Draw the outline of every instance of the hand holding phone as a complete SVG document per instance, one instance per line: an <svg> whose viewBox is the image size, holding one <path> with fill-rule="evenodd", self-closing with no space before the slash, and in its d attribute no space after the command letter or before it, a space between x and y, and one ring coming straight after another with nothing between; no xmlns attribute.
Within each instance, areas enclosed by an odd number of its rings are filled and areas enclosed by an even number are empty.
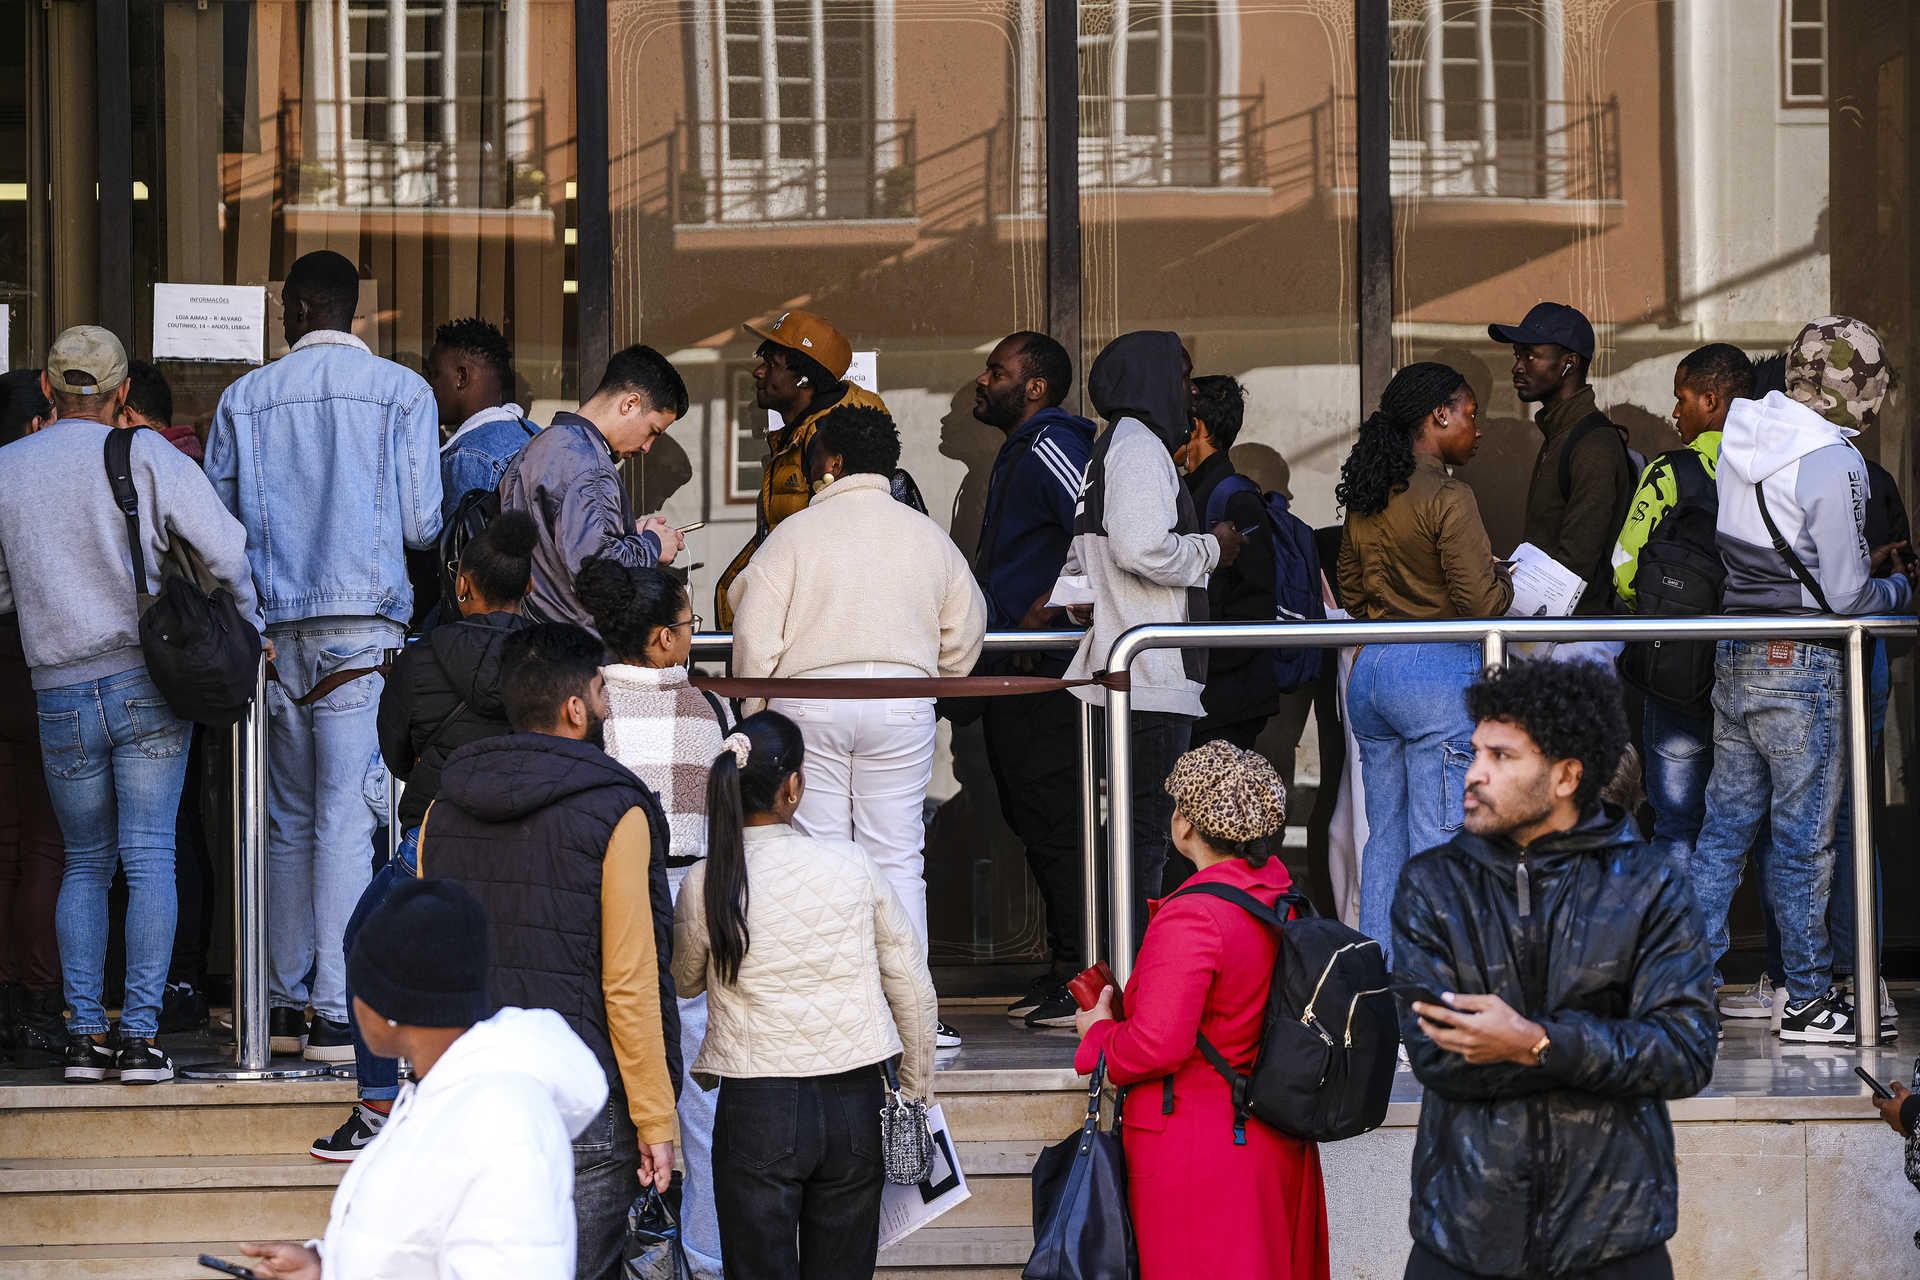
<svg viewBox="0 0 1920 1280"><path fill-rule="evenodd" d="M1895 1097L1893 1091L1886 1085L1862 1067L1855 1066L1854 1071L1867 1085L1875 1097L1885 1100L1889 1100Z"/></svg>
<svg viewBox="0 0 1920 1280"><path fill-rule="evenodd" d="M205 1253L198 1255L198 1264L207 1269L223 1273L241 1280L258 1280L257 1274L248 1268Z"/></svg>
<svg viewBox="0 0 1920 1280"><path fill-rule="evenodd" d="M1426 986L1408 983L1391 983L1390 987L1395 996L1404 1001L1409 1007L1416 1002L1445 1008L1450 1006L1436 993Z"/></svg>
<svg viewBox="0 0 1920 1280"><path fill-rule="evenodd" d="M707 521L697 521L688 525L678 527L677 531L683 535L699 530L706 527Z"/></svg>

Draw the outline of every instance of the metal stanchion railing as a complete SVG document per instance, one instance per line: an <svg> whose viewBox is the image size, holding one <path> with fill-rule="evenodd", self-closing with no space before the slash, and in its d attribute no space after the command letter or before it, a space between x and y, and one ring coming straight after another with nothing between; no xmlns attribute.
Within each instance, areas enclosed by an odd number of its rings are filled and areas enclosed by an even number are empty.
<svg viewBox="0 0 1920 1280"><path fill-rule="evenodd" d="M265 854L267 819L266 784L267 745L266 660L263 654L256 676L254 697L241 721L234 727L231 772L233 794L234 878L234 1057L231 1062L219 1061L184 1067L179 1073L183 1078L247 1081L307 1078L326 1074L325 1064L271 1060L267 984L267 904Z"/></svg>
<svg viewBox="0 0 1920 1280"><path fill-rule="evenodd" d="M1649 618L1614 616L1587 618L1513 618L1406 622L1331 622L1151 625L1132 628L1114 642L1106 665L1108 672L1126 672L1141 653L1159 648L1257 648L1345 646L1397 643L1479 643L1488 663L1504 663L1507 645L1542 641L1688 639L1762 639L1839 640L1845 644L1850 787L1853 805L1854 872L1856 895L1856 990L1858 1042L1865 1047L1880 1044L1877 1010L1878 936L1870 803L1869 717L1865 663L1867 635L1913 635L1917 624L1912 617L1843 618L1820 616ZM1130 975L1134 951L1134 918L1129 691L1113 688L1107 697L1108 873L1111 964L1122 985Z"/></svg>

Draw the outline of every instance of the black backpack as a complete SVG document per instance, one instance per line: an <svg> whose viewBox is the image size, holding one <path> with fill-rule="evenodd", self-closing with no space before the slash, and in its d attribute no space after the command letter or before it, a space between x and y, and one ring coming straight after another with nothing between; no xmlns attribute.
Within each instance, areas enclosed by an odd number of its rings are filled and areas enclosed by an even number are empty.
<svg viewBox="0 0 1920 1280"><path fill-rule="evenodd" d="M232 592L217 584L196 551L175 533L159 568L161 580L158 595L148 595L144 548L138 522L138 496L131 475L131 452L136 429L109 429L104 446L104 464L115 501L125 517L142 652L149 676L177 716L211 727L230 727L242 717L254 693L262 645L260 633L241 615Z"/></svg>
<svg viewBox="0 0 1920 1280"><path fill-rule="evenodd" d="M1712 615L1720 610L1726 573L1716 542L1717 488L1699 455L1689 448L1663 454L1676 485L1676 504L1653 527L1641 551L1633 580L1637 614L1651 617ZM1709 715L1714 681L1715 642L1709 640L1651 640L1626 644L1619 668L1625 681L1664 703L1697 716Z"/></svg>
<svg viewBox="0 0 1920 1280"><path fill-rule="evenodd" d="M1244 1144L1245 1118L1249 1114L1288 1136L1315 1142L1335 1141L1371 1131L1385 1119L1400 1044L1396 1012L1381 944L1337 921L1319 917L1304 895L1282 893L1272 909L1242 889L1209 883L1188 885L1171 895L1206 894L1234 904L1279 932L1280 943L1269 991L1260 1048L1250 1074L1241 1076L1203 1035L1197 1038L1200 1051L1232 1088L1235 1111L1235 1143ZM1298 915L1290 921L1283 915L1290 905Z"/></svg>

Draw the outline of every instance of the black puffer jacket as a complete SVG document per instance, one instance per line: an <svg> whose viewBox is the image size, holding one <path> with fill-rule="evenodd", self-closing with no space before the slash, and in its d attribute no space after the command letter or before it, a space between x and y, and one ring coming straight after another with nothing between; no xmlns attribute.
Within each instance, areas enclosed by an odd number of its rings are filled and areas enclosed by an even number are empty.
<svg viewBox="0 0 1920 1280"><path fill-rule="evenodd" d="M407 784L397 813L403 829L417 826L440 787L440 774L450 754L470 742L510 732L501 695L501 658L505 641L512 632L530 624L521 616L502 612L471 616L442 624L400 653L384 686L377 718L380 750L390 772Z"/></svg>
<svg viewBox="0 0 1920 1280"><path fill-rule="evenodd" d="M1677 1181L1667 1099L1690 1096L1708 1084L1716 1051L1711 969L1690 886L1614 811L1605 811L1523 850L1510 840L1464 834L1406 864L1393 908L1395 980L1440 992L1493 993L1546 1029L1553 1043L1544 1066L1472 1065L1429 1041L1403 1007L1402 1033L1415 1074L1426 1088L1414 1158L1410 1227L1414 1239L1456 1266L1493 1277L1558 1276L1591 1269L1666 1241L1677 1227Z"/></svg>

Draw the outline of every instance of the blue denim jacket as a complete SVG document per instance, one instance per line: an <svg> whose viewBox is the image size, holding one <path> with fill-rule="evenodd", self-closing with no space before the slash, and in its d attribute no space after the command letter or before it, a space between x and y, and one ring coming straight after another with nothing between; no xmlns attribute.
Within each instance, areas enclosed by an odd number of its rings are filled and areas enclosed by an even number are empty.
<svg viewBox="0 0 1920 1280"><path fill-rule="evenodd" d="M247 531L247 549L266 622L271 625L327 616L375 616L406 624L413 597L403 549L433 547L442 525L438 414L430 389L419 375L371 353L364 343L344 332L322 331L307 335L285 356L240 378L223 394L208 435L205 470L216 491Z"/></svg>
<svg viewBox="0 0 1920 1280"><path fill-rule="evenodd" d="M440 461L443 489L442 512L449 519L465 494L474 489L494 491L517 454L539 430L515 405L502 406L502 415L461 431L443 447Z"/></svg>

